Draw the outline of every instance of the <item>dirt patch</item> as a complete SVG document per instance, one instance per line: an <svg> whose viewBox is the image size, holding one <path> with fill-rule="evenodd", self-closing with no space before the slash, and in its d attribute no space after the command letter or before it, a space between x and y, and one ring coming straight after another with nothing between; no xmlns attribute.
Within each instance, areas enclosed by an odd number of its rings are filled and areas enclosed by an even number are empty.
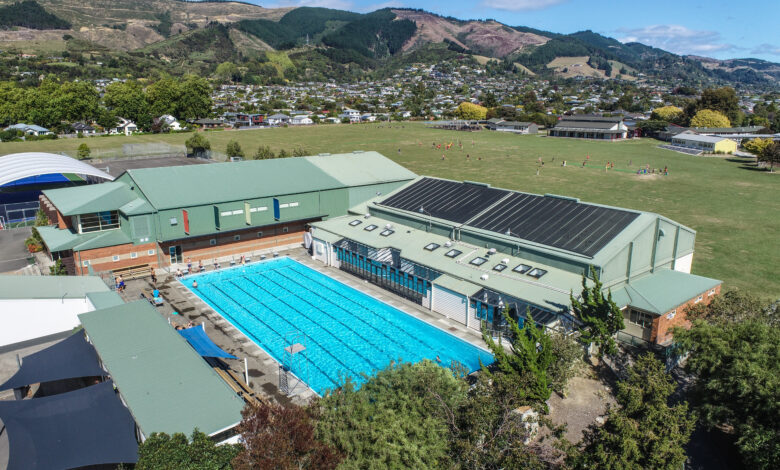
<svg viewBox="0 0 780 470"><path fill-rule="evenodd" d="M579 376L572 379L569 383L567 398L562 399L558 394L553 394L549 401L550 417L553 423L557 425L567 423L565 438L575 444L582 439L583 431L599 417L604 415L608 404L615 404L611 390L608 385L601 381L593 378Z"/></svg>

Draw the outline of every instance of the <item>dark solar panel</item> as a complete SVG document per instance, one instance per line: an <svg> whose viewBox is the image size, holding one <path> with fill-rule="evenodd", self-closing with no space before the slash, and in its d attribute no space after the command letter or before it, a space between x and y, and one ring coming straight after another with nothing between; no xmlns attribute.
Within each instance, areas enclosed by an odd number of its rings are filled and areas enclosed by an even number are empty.
<svg viewBox="0 0 780 470"><path fill-rule="evenodd" d="M472 221L469 225L479 228L505 234L509 229L511 236L589 256L593 256L636 218L638 214L633 212L585 204L562 198L519 193L513 193L486 213Z"/></svg>
<svg viewBox="0 0 780 470"><path fill-rule="evenodd" d="M475 216L506 195L506 191L475 184L449 181L430 178L423 178L383 201L380 204L390 207L415 212L459 223L464 223ZM421 207L425 210L420 212Z"/></svg>

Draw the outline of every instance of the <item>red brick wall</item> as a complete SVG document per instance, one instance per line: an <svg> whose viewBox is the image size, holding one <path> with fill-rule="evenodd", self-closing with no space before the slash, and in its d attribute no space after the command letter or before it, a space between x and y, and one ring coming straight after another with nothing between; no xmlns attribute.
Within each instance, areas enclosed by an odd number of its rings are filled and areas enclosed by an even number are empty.
<svg viewBox="0 0 780 470"><path fill-rule="evenodd" d="M138 245L128 244L110 247L82 251L74 253L74 262L78 274L88 274L88 267L82 265L87 259L95 272L106 271L132 266L147 264L157 267L157 256L158 246L155 242ZM113 255L119 255L119 261L113 261ZM154 250L154 255L148 255L148 250ZM137 258L131 258L131 253L137 253Z"/></svg>
<svg viewBox="0 0 780 470"><path fill-rule="evenodd" d="M721 290L721 284L714 288L704 292L696 296L688 301L656 318L653 323L651 335L651 341L657 344L666 344L672 341L672 329L675 327L689 328L691 324L686 315L686 310L690 307L698 303L709 304L715 295L719 295ZM667 318L675 310L674 318ZM703 297L701 301L697 302L699 296ZM715 290L714 294L710 295L711 290Z"/></svg>

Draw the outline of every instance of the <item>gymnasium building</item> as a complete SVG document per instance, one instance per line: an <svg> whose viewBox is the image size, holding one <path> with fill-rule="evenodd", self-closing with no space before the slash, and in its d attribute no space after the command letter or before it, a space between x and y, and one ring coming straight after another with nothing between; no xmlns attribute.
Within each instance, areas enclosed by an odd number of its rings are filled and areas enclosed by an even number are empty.
<svg viewBox="0 0 780 470"><path fill-rule="evenodd" d="M683 311L686 305L708 301L720 291L721 281L690 274L694 251L695 231L657 214L587 203L563 196L530 194L491 187L485 184L420 177L403 187L353 208L348 215L312 223L313 256L325 264L342 269L478 331L483 320L493 332L507 328L499 312L508 307L512 317L522 319L529 311L536 322L552 328L565 328L575 321L569 314L570 294L580 295L583 277L593 265L605 287L624 312L626 328L621 334L624 341L665 344L671 341L671 327L688 324Z"/></svg>
<svg viewBox="0 0 780 470"><path fill-rule="evenodd" d="M629 129L624 122L622 117L606 117L590 115L574 115L570 116L563 116L559 122L553 128L549 130L548 135L552 137L563 137L593 139L604 140L619 140L626 139L629 133Z"/></svg>

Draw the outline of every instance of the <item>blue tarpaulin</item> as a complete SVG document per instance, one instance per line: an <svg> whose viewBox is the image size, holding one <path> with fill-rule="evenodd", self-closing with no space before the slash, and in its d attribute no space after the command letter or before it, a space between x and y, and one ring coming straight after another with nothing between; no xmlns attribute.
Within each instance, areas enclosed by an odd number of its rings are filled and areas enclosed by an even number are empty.
<svg viewBox="0 0 780 470"><path fill-rule="evenodd" d="M20 387L36 383L82 377L107 375L100 365L97 354L93 346L86 341L83 332L79 332L47 348L27 356L23 358L21 367L10 379L0 386L0 390Z"/></svg>
<svg viewBox="0 0 780 470"><path fill-rule="evenodd" d="M5 427L9 451L8 470L62 470L92 465L127 463L135 463L137 459L137 445L134 421L128 409L124 406L115 392L111 380L92 386L53 396L33 399L0 401L0 419Z"/></svg>
<svg viewBox="0 0 780 470"><path fill-rule="evenodd" d="M236 357L225 352L208 337L202 325L181 330L177 330L201 356L223 358L236 359Z"/></svg>

